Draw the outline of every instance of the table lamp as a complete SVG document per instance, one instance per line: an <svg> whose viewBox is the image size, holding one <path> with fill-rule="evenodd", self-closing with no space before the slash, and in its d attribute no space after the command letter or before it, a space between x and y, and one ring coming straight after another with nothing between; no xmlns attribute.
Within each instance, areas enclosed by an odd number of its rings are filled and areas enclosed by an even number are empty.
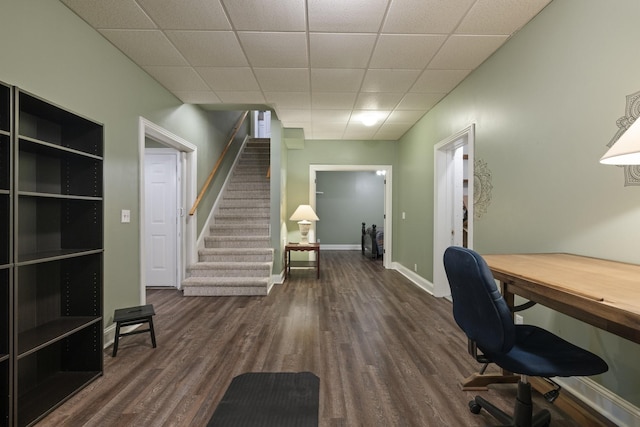
<svg viewBox="0 0 640 427"><path fill-rule="evenodd" d="M297 221L298 223L301 236L300 245L309 245L308 236L309 230L311 225L311 221L320 221L313 209L310 205L300 205L294 212L290 218L291 221Z"/></svg>
<svg viewBox="0 0 640 427"><path fill-rule="evenodd" d="M600 160L600 163L614 165L640 165L640 120L636 119L631 125L610 148Z"/></svg>

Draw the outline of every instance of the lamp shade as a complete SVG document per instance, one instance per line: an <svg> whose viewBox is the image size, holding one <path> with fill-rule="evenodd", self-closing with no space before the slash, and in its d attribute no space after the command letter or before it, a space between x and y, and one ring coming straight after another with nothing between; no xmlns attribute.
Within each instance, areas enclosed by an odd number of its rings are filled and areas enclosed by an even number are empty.
<svg viewBox="0 0 640 427"><path fill-rule="evenodd" d="M294 212L290 218L291 221L320 221L313 209L310 205L300 205Z"/></svg>
<svg viewBox="0 0 640 427"><path fill-rule="evenodd" d="M610 148L600 160L600 163L614 165L640 165L640 120L637 119L620 137Z"/></svg>

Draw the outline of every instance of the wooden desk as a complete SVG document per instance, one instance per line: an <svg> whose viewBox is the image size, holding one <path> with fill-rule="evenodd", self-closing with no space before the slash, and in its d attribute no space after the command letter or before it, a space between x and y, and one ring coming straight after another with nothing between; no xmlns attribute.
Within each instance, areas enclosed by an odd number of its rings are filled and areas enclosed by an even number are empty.
<svg viewBox="0 0 640 427"><path fill-rule="evenodd" d="M290 243L285 245L285 281L290 273L290 269L292 265L291 256L291 251L315 252L316 257L315 261L294 261L293 266L315 267L317 279L320 277L320 244L318 243L301 244L295 243Z"/></svg>
<svg viewBox="0 0 640 427"><path fill-rule="evenodd" d="M514 295L518 295L637 343L640 343L640 266L631 264L561 253L552 254L529 254L483 255L495 278L501 282L503 295L510 306L514 305ZM584 426L595 426L612 425L591 409L586 408L574 398L566 393L561 393L555 404ZM485 386L494 382L508 382L512 376L506 375L483 378L481 374L467 379L472 386ZM531 378L532 385L543 394L550 389L549 385L541 379Z"/></svg>
<svg viewBox="0 0 640 427"><path fill-rule="evenodd" d="M483 255L495 278L501 282L503 295L509 304L513 304L513 295L518 295L637 343L640 343L640 265L636 265L568 254L556 253L554 254L531 254Z"/></svg>

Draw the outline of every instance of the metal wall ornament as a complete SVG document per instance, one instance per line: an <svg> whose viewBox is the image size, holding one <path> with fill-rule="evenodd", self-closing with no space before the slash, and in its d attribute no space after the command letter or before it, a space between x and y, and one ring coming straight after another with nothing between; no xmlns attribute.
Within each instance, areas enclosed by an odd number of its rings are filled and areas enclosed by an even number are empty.
<svg viewBox="0 0 640 427"><path fill-rule="evenodd" d="M610 148L633 123L640 115L640 91L626 96L626 100L625 115L619 118L616 122L618 130L611 140L606 146ZM624 171L625 186L635 186L640 185L640 165L623 165Z"/></svg>
<svg viewBox="0 0 640 427"><path fill-rule="evenodd" d="M491 172L488 167L486 162L480 159L476 159L474 163L474 186L473 191L474 201L474 219L480 219L486 212L491 202L492 194L492 182Z"/></svg>

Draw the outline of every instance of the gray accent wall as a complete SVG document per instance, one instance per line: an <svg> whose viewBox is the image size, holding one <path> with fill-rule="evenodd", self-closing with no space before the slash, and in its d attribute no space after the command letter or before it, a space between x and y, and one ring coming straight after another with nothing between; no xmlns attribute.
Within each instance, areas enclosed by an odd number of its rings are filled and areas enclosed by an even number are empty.
<svg viewBox="0 0 640 427"><path fill-rule="evenodd" d="M316 224L316 239L324 245L361 245L361 223L365 221L367 228L375 223L380 230L384 229L384 177L378 175L372 171L317 171L316 176L316 212L320 220Z"/></svg>

